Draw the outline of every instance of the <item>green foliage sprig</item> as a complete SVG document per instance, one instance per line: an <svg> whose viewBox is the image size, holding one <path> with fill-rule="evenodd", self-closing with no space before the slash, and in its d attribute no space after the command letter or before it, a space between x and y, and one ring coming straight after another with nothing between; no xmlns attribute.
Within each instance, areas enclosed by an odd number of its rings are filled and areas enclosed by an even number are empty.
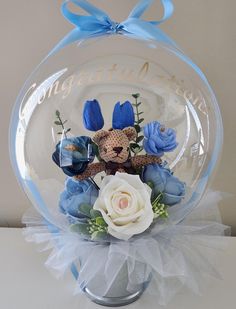
<svg viewBox="0 0 236 309"><path fill-rule="evenodd" d="M64 120L64 122L61 118L61 116L59 110L56 110L55 115L56 115L56 119L58 119L53 123L56 125L61 127L62 129L62 131L56 133L59 135L63 135L64 134L67 139L67 133L71 131L71 128L66 129L64 125L67 123L67 120Z"/></svg>
<svg viewBox="0 0 236 309"><path fill-rule="evenodd" d="M90 238L93 240L99 240L104 239L107 237L108 233L108 227L101 214L99 211L93 209L91 205L87 204L82 204L80 207L80 213L84 214L87 218L88 218L86 223L77 223L70 226L70 230L77 233L81 234Z"/></svg>
<svg viewBox="0 0 236 309"><path fill-rule="evenodd" d="M139 101L140 94L138 93L135 94L132 94L132 96L135 100L135 103L132 104L134 108L135 116L135 123L134 127L135 127L137 133L137 137L134 143L131 143L130 146L131 151L136 155L143 150L143 146L139 144L143 141L144 137L141 133L141 128L140 124L144 121L144 118L140 118L143 113L139 108L142 103L142 102Z"/></svg>
<svg viewBox="0 0 236 309"><path fill-rule="evenodd" d="M161 192L154 200L152 203L153 210L154 214L154 218L159 218L157 217L164 218L168 218L169 215L168 214L167 208L168 206L163 203L161 203L161 200L163 196Z"/></svg>

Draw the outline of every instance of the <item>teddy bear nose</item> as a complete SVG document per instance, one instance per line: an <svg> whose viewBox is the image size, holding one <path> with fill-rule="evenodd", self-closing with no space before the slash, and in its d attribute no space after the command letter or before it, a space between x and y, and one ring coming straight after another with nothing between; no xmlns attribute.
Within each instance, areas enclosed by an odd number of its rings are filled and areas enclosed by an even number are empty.
<svg viewBox="0 0 236 309"><path fill-rule="evenodd" d="M120 154L122 152L123 148L124 147L114 147L113 150L118 154Z"/></svg>

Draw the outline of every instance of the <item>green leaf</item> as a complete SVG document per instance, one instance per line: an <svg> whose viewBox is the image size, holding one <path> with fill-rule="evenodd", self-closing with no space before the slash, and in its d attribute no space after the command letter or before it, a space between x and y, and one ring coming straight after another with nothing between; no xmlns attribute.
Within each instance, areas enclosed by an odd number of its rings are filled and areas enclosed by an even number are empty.
<svg viewBox="0 0 236 309"><path fill-rule="evenodd" d="M138 138L137 136L136 142L139 143L144 139L144 136L139 136Z"/></svg>
<svg viewBox="0 0 236 309"><path fill-rule="evenodd" d="M91 209L90 212L90 217L96 219L94 218L101 217L101 215L100 211L93 209Z"/></svg>
<svg viewBox="0 0 236 309"><path fill-rule="evenodd" d="M152 190L154 187L154 183L152 181L148 181L147 184Z"/></svg>
<svg viewBox="0 0 236 309"><path fill-rule="evenodd" d="M98 146L94 143L92 143L93 153L94 151L95 155L99 161L102 161L102 159L101 159Z"/></svg>
<svg viewBox="0 0 236 309"><path fill-rule="evenodd" d="M144 148L140 146L136 143L131 143L130 146L132 152L136 154L142 151L143 149Z"/></svg>
<svg viewBox="0 0 236 309"><path fill-rule="evenodd" d="M144 114L144 112L139 112L138 115L140 115Z"/></svg>
<svg viewBox="0 0 236 309"><path fill-rule="evenodd" d="M140 102L138 103L134 103L132 104L134 107L138 107L143 103Z"/></svg>
<svg viewBox="0 0 236 309"><path fill-rule="evenodd" d="M163 196L163 195L164 194L160 193L155 197L154 198L154 199L152 203L152 205L154 205L160 202Z"/></svg>
<svg viewBox="0 0 236 309"><path fill-rule="evenodd" d="M131 143L130 146L131 149L139 148L140 146L136 143Z"/></svg>
<svg viewBox="0 0 236 309"><path fill-rule="evenodd" d="M63 125L69 121L67 120L66 119L63 123Z"/></svg>
<svg viewBox="0 0 236 309"><path fill-rule="evenodd" d="M70 226L70 230L73 232L85 235L90 235L89 230L89 226L90 228L89 224L83 223L76 223L78 224L74 224Z"/></svg>
<svg viewBox="0 0 236 309"><path fill-rule="evenodd" d="M59 110L55 110L57 111L55 113L57 117L60 117L60 113Z"/></svg>
<svg viewBox="0 0 236 309"><path fill-rule="evenodd" d="M138 124L142 123L144 120L144 118L141 118L138 122Z"/></svg>
<svg viewBox="0 0 236 309"><path fill-rule="evenodd" d="M154 218L168 218L169 214L168 213L167 206L165 204L157 203L157 204L153 206Z"/></svg>
<svg viewBox="0 0 236 309"><path fill-rule="evenodd" d="M166 210L164 213L159 216L162 218L168 218L169 216L168 212Z"/></svg>
<svg viewBox="0 0 236 309"><path fill-rule="evenodd" d="M140 133L141 131L141 127L138 125L133 126L135 127L137 133Z"/></svg>
<svg viewBox="0 0 236 309"><path fill-rule="evenodd" d="M59 121L55 121L54 124L57 125L61 125L61 122Z"/></svg>
<svg viewBox="0 0 236 309"><path fill-rule="evenodd" d="M142 149L136 148L132 150L134 151L133 152L136 154L142 151L140 150Z"/></svg>
<svg viewBox="0 0 236 309"><path fill-rule="evenodd" d="M99 153L98 145L96 145L96 144L92 142L92 144L91 144L94 152L95 152L96 155L100 154Z"/></svg>
<svg viewBox="0 0 236 309"><path fill-rule="evenodd" d="M138 93L134 94L132 94L132 97L136 99L140 97L140 94Z"/></svg>
<svg viewBox="0 0 236 309"><path fill-rule="evenodd" d="M61 132L56 133L59 135L60 135L64 134Z"/></svg>
<svg viewBox="0 0 236 309"><path fill-rule="evenodd" d="M94 232L91 236L91 239L94 240L99 240L106 239L107 235L107 233L103 231L104 232L98 231Z"/></svg>
<svg viewBox="0 0 236 309"><path fill-rule="evenodd" d="M97 217L96 220L96 224L100 226L106 227L107 225L107 224L103 218L104 217Z"/></svg>
<svg viewBox="0 0 236 309"><path fill-rule="evenodd" d="M66 130L66 134L67 133L71 131L71 128L70 128Z"/></svg>
<svg viewBox="0 0 236 309"><path fill-rule="evenodd" d="M90 212L92 208L92 206L88 204L81 204L79 208L79 211L83 214L90 218L91 218L91 216Z"/></svg>

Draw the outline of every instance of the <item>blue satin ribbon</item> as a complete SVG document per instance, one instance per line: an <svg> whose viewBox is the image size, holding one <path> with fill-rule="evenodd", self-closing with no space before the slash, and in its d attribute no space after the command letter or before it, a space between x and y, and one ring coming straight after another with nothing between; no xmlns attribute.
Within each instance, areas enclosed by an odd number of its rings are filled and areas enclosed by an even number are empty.
<svg viewBox="0 0 236 309"><path fill-rule="evenodd" d="M190 65L210 87L206 78L202 72L195 63L182 52L174 41L165 34L158 26L159 25L169 19L172 15L174 11L174 6L172 0L160 0L163 7L163 16L160 20L154 21L148 21L141 19L142 16L146 10L150 7L154 0L140 0L131 12L125 21L118 23L111 20L107 13L96 7L86 0L66 0L61 7L61 12L66 19L76 27L64 37L49 54L48 57L64 47L70 44L83 39L111 34L121 34L134 37L145 40L154 40L160 42L165 43L174 47L173 51L184 61ZM81 15L73 12L68 8L71 3L88 13L90 15Z"/></svg>
<svg viewBox="0 0 236 309"><path fill-rule="evenodd" d="M62 5L61 10L64 17L76 27L51 51L50 55L56 52L67 45L77 41L91 37L112 34L123 34L127 36L131 36L143 39L160 41L171 45L177 47L175 42L164 33L158 26L159 25L164 22L172 16L174 8L172 0L161 0L164 10L163 17L158 21L147 21L140 18L149 7L150 7L154 0L141 0L133 9L125 21L118 23L111 20L107 13L97 8L86 0L67 0ZM71 3L88 13L90 15L81 15L73 12L68 8Z"/></svg>

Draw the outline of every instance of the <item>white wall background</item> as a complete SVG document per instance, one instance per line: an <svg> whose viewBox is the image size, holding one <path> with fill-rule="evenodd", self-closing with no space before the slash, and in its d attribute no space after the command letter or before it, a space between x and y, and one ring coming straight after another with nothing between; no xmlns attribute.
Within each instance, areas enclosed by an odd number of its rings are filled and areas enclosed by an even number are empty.
<svg viewBox="0 0 236 309"><path fill-rule="evenodd" d="M10 164L8 152L8 128L11 110L19 90L29 74L55 44L71 29L71 25L63 19L60 13L60 0L30 0L12 1L1 2L0 20L0 131L0 226L20 226L21 217L25 210L31 205L20 189L14 177ZM222 160L212 186L215 189L235 194L236 180L236 101L235 97L236 77L236 0L175 0L175 13L171 20L161 26L198 65L205 73L215 92L221 108L225 130L225 139ZM107 11L114 20L121 21L127 16L131 9L137 2L137 0L91 0L92 3ZM221 211L224 223L232 226L234 235L236 232L236 196L232 194L231 198L225 199L221 204ZM161 7L158 0L156 0L153 6L144 16L148 19L154 20L161 16Z"/></svg>

